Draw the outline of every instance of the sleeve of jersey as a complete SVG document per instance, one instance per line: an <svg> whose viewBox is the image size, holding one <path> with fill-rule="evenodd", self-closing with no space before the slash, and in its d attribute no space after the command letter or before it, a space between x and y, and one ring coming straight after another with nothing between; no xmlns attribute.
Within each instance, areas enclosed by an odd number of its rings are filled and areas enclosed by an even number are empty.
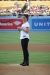
<svg viewBox="0 0 50 75"><path fill-rule="evenodd" d="M29 27L29 23L28 24L27 22L26 27Z"/></svg>

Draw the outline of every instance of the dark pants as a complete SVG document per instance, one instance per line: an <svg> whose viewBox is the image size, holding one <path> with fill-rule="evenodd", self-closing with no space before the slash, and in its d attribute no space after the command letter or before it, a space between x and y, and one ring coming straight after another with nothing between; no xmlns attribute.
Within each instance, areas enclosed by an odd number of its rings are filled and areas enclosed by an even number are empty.
<svg viewBox="0 0 50 75"><path fill-rule="evenodd" d="M28 46L29 39L27 38L23 39L21 41L22 50L23 50L24 62L25 60L28 61L29 59L29 57Z"/></svg>

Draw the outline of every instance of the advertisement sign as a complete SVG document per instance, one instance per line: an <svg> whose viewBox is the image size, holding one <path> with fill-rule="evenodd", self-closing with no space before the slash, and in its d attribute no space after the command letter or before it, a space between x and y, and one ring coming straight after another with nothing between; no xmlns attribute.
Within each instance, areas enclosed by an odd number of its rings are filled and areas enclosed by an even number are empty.
<svg viewBox="0 0 50 75"><path fill-rule="evenodd" d="M42 17L44 18L33 18L32 21L32 29L37 29L37 30L41 29L45 30L46 28L46 30L50 29L50 18L46 18Z"/></svg>
<svg viewBox="0 0 50 75"><path fill-rule="evenodd" d="M21 18L13 18L15 19L7 18L0 18L0 29L17 29L17 27L22 25L23 22Z"/></svg>

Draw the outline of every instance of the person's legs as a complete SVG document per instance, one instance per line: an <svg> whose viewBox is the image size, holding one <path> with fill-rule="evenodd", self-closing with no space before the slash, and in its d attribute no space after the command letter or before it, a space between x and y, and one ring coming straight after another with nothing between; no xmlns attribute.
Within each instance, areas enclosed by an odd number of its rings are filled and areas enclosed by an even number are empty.
<svg viewBox="0 0 50 75"><path fill-rule="evenodd" d="M25 61L24 51L23 46L24 48L24 40L22 38L21 43L23 54L23 62L19 65L22 65Z"/></svg>
<svg viewBox="0 0 50 75"><path fill-rule="evenodd" d="M21 42L22 47L23 51L24 61L25 62L29 63L29 57L28 46L29 39L25 38L26 39L22 39ZM22 64L23 64L23 63L22 62Z"/></svg>
<svg viewBox="0 0 50 75"><path fill-rule="evenodd" d="M24 40L24 49L23 47L24 52L25 60L29 60L29 56L28 49L28 43L29 41L26 37Z"/></svg>

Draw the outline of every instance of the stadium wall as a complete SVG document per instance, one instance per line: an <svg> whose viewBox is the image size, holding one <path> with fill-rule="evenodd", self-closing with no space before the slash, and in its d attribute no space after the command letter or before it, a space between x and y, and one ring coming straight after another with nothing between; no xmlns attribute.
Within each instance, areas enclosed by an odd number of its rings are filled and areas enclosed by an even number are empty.
<svg viewBox="0 0 50 75"><path fill-rule="evenodd" d="M28 21L30 25L30 30L32 31L36 30L34 31L39 30L43 30L50 31L50 16L30 16ZM22 25L23 21L22 23L22 19L15 16L11 17L13 16L9 17L11 16L1 16L0 19L0 30L6 30L4 29L12 30L16 30L17 27Z"/></svg>

